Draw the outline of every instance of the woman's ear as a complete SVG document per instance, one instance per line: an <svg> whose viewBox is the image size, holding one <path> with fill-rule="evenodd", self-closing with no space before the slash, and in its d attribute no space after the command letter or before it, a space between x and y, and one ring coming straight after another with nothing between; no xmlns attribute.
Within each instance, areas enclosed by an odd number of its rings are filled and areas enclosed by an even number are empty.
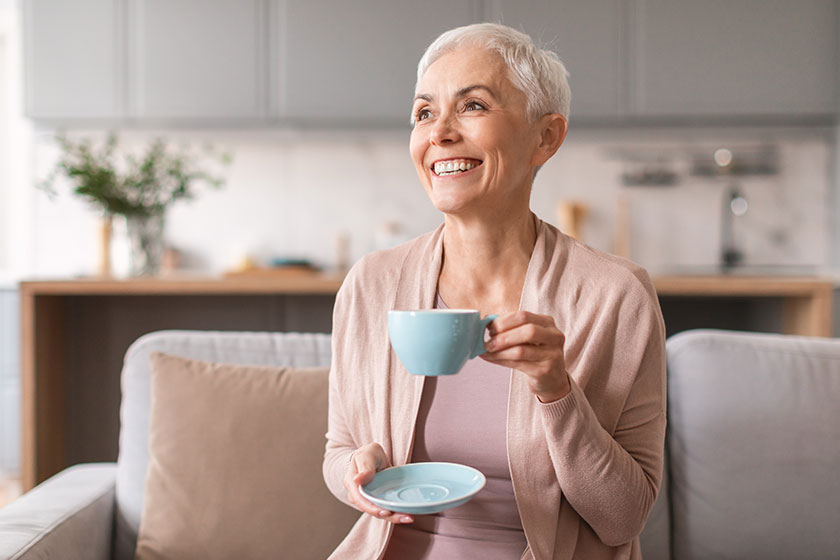
<svg viewBox="0 0 840 560"><path fill-rule="evenodd" d="M562 144L566 136L568 129L568 122L563 115L555 113L545 115L538 121L537 126L540 133L540 142L534 154L532 165L536 166L540 166L553 156Z"/></svg>

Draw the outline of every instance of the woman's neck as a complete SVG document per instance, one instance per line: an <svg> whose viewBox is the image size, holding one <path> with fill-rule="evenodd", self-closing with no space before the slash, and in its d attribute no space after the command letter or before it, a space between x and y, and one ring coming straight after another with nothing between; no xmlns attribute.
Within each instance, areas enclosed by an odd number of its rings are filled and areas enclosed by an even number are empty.
<svg viewBox="0 0 840 560"><path fill-rule="evenodd" d="M444 231L443 248L443 261L438 287L441 296L448 306L476 308L484 312L508 312L518 309L522 287L536 240L536 222L532 213L527 211L491 220L474 218L469 220L448 214Z"/></svg>

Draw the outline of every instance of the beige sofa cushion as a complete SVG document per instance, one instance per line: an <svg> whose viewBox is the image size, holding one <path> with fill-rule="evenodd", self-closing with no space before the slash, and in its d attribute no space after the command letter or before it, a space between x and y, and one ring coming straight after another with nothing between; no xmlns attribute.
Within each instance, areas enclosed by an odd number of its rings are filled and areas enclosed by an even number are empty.
<svg viewBox="0 0 840 560"><path fill-rule="evenodd" d="M150 458L137 549L137 560L157 559L302 558L325 558L350 528L359 514L336 500L326 488L321 473L327 413L327 370L260 367L212 363L157 353L152 354L151 413L149 438Z"/></svg>

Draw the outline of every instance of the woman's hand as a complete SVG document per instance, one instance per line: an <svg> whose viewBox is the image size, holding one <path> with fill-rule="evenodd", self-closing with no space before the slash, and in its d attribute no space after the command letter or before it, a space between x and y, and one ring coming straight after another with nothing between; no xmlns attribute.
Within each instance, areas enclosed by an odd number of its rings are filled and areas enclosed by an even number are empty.
<svg viewBox="0 0 840 560"><path fill-rule="evenodd" d="M489 326L491 337L485 345L488 351L480 356L487 361L518 370L527 375L530 389L543 403L552 402L565 396L572 390L565 366L563 346L565 341L565 336L557 327L552 317L523 311L518 311L495 319Z"/></svg>
<svg viewBox="0 0 840 560"><path fill-rule="evenodd" d="M373 504L364 498L360 492L360 487L372 481L376 472L391 466L381 444L373 443L361 447L352 453L343 483L351 504L361 511L393 523L412 523L414 518L408 515L389 511Z"/></svg>

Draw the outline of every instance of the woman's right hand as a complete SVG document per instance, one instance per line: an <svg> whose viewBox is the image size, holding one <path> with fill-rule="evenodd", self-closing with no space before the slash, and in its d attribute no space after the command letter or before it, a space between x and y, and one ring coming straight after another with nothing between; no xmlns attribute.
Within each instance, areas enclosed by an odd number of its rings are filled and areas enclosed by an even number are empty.
<svg viewBox="0 0 840 560"><path fill-rule="evenodd" d="M343 482L350 502L356 508L375 517L397 524L413 523L413 517L407 514L389 511L373 504L363 497L360 492L360 487L371 482L377 472L391 466L383 448L377 443L372 443L359 448L351 454L346 475Z"/></svg>

